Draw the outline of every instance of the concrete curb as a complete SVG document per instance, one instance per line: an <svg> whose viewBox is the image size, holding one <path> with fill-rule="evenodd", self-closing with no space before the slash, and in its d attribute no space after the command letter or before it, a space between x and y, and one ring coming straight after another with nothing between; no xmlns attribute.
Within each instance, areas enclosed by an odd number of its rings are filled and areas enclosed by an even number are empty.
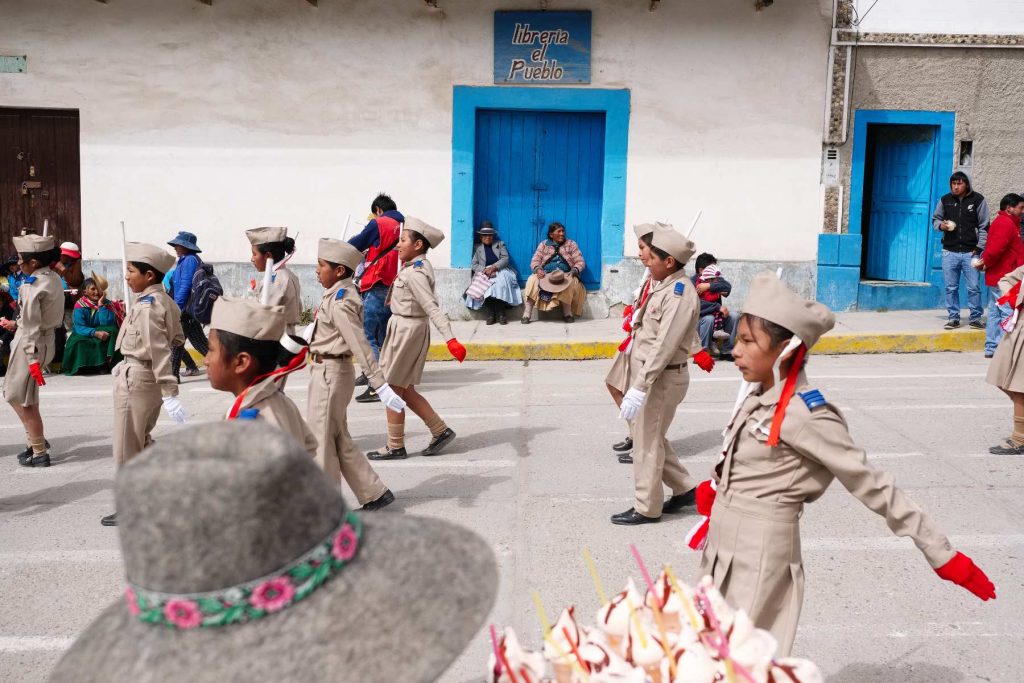
<svg viewBox="0 0 1024 683"><path fill-rule="evenodd" d="M829 335L821 339L812 351L816 354L825 355L944 352L975 352L983 350L985 335L982 331L962 330L934 333L912 332L856 333ZM466 342L467 360L481 361L502 360L585 360L613 358L620 341L539 342L511 341L506 343ZM428 360L435 361L453 360L445 344L432 344L428 353Z"/></svg>

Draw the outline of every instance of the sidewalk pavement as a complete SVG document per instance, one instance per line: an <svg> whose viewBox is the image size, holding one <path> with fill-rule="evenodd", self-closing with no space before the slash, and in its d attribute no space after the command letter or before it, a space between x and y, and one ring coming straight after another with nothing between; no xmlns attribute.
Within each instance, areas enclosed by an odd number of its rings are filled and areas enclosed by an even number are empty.
<svg viewBox="0 0 1024 683"><path fill-rule="evenodd" d="M625 335L621 328L621 318L580 319L568 325L554 316L546 314L542 320L523 326L518 319L511 319L508 325L486 325L484 320L453 321L452 326L457 339L467 347L467 360L578 360L612 358ZM819 354L915 353L945 351L982 352L984 344L984 331L967 328L968 313L964 310L961 329L946 331L942 329L947 317L945 310L933 309L923 311L851 312L837 314L836 327L818 342L813 351ZM444 341L437 339L436 331L432 331L436 342L431 345L428 360L452 360Z"/></svg>

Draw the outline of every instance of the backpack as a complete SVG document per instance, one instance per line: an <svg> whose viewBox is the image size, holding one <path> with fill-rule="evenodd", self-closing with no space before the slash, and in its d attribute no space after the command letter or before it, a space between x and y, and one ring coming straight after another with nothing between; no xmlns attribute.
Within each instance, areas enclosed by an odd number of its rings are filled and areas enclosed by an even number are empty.
<svg viewBox="0 0 1024 683"><path fill-rule="evenodd" d="M186 313L203 325L210 324L213 306L216 299L223 295L223 289L219 280L215 274L213 266L200 261L193 276L190 296L186 304Z"/></svg>

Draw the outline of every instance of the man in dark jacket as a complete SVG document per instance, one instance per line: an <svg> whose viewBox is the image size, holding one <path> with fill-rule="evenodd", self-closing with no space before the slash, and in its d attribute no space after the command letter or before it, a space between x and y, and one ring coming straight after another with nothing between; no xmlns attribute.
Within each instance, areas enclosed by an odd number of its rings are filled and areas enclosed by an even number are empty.
<svg viewBox="0 0 1024 683"><path fill-rule="evenodd" d="M722 300L731 294L731 284L723 277L717 277L711 282L700 282L700 274L709 266L718 264L714 255L706 252L697 256L695 264L695 273L691 279L697 291L700 302L700 309L698 325L698 333L703 349L710 351L715 331L715 319L719 313L724 315L722 330L727 336L723 341L719 360L731 362L737 327L738 314L727 309ZM716 300L708 300L704 295L709 292L718 295Z"/></svg>
<svg viewBox="0 0 1024 683"><path fill-rule="evenodd" d="M1001 199L999 213L989 228L987 243L978 267L985 271L985 284L989 288L988 319L986 330L985 357L992 358L1003 333L1000 324L1013 313L1010 305L997 303L1001 295L997 285L1000 279L1008 273L1024 264L1024 243L1021 239L1019 227L1021 216L1024 212L1024 198L1014 193L1009 193Z"/></svg>
<svg viewBox="0 0 1024 683"><path fill-rule="evenodd" d="M983 196L972 189L969 178L964 172L956 171L950 178L951 192L941 197L933 213L933 224L936 230L942 231L942 266L945 288L948 319L943 329L951 330L960 327L959 281L962 274L966 282L970 315L969 326L976 329L986 329L982 318L983 310L980 297L979 274L970 261L984 251L989 221L987 203Z"/></svg>

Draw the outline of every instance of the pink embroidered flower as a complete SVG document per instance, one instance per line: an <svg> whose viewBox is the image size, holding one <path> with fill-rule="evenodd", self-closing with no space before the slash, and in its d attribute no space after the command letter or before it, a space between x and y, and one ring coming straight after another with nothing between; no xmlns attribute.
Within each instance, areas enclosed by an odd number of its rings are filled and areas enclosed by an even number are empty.
<svg viewBox="0 0 1024 683"><path fill-rule="evenodd" d="M354 529L350 524L346 523L334 538L332 550L332 555L337 559L343 561L348 561L355 555L358 543L358 539Z"/></svg>
<svg viewBox="0 0 1024 683"><path fill-rule="evenodd" d="M256 587L250 597L250 603L255 607L270 613L276 612L288 605L293 599L295 591L290 579L286 576L282 576L270 579Z"/></svg>
<svg viewBox="0 0 1024 683"><path fill-rule="evenodd" d="M131 587L127 587L124 595L130 614L134 617L138 616L141 610L138 605L137 597L135 592Z"/></svg>
<svg viewBox="0 0 1024 683"><path fill-rule="evenodd" d="M164 607L164 617L175 626L182 629L191 629L199 626L202 621L202 615L197 604L189 600L169 600Z"/></svg>

